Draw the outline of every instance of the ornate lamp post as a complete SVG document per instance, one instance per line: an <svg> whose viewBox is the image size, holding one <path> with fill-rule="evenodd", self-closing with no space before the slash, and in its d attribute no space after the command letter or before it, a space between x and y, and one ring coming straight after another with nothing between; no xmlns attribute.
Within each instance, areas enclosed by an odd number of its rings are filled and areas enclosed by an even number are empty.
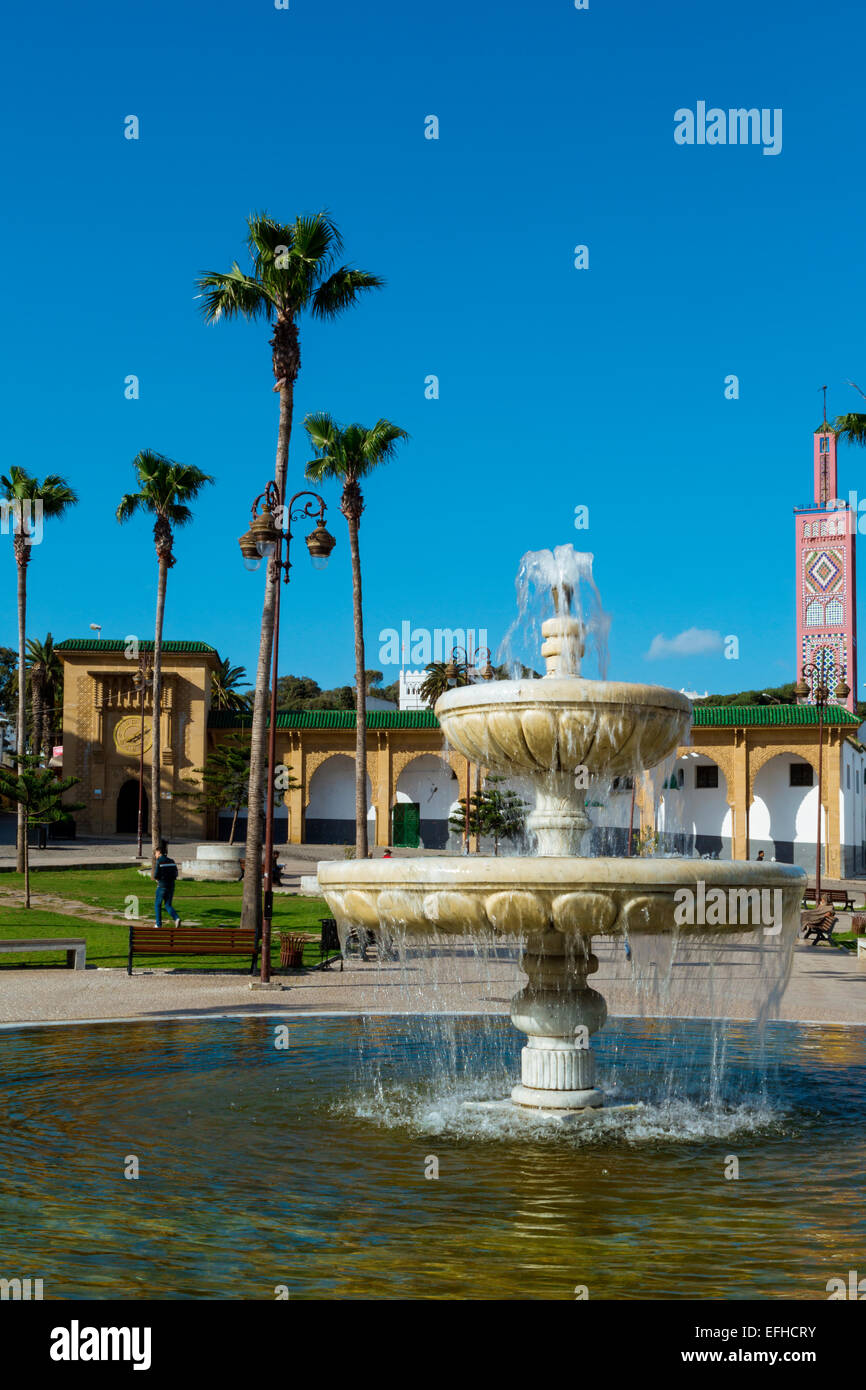
<svg viewBox="0 0 866 1390"><path fill-rule="evenodd" d="M137 830L138 841L137 848L137 857L142 858L143 828L144 751L145 739L144 712L145 691L152 685L152 664L145 655L140 654L138 669L133 677L133 686L140 699L139 773L138 780L139 784ZM154 711L154 717L158 717L158 712Z"/></svg>
<svg viewBox="0 0 866 1390"><path fill-rule="evenodd" d="M473 674L486 681L494 679L495 673L491 665L491 655L488 648L479 648L470 656L467 650L461 647L454 647L452 651L445 669L445 674L449 687L457 686L461 667L465 672L470 684ZM467 790L464 837L465 845L464 852L469 854L470 822L470 792L469 777L467 777ZM476 765L476 801L480 804L480 788L481 770L480 765ZM480 832L477 837L476 853L480 852ZM481 667L482 658L485 664Z"/></svg>
<svg viewBox="0 0 866 1390"><path fill-rule="evenodd" d="M824 718L825 709L830 699L830 693L823 673L818 663L803 665L800 680L795 687L795 694L800 701L812 696L819 712L818 789L816 871L816 887L815 900L816 906L820 903L821 887L822 825L822 765ZM836 701L843 702L849 697L850 689L841 676L834 692Z"/></svg>
<svg viewBox="0 0 866 1390"><path fill-rule="evenodd" d="M336 542L324 526L326 504L319 494L308 490L296 493L286 507L276 483L272 481L253 502L251 527L239 540L245 566L252 571L257 570L263 557L269 561L268 582L275 584L275 596L272 639L272 664L268 742L268 761L265 821L263 916L261 947L261 983L270 983L273 898L273 847L274 793L276 769L275 745L280 613L280 575L285 583L289 582L291 533L290 522L307 517L316 521L316 526L305 538L314 569L324 569ZM251 807L250 813L259 814L259 809ZM300 498L310 499L301 507ZM283 559L283 541L287 550Z"/></svg>

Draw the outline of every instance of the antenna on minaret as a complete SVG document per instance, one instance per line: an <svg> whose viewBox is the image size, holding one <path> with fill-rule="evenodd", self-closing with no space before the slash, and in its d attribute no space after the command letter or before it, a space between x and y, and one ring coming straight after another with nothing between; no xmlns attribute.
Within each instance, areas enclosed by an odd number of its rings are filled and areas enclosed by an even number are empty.
<svg viewBox="0 0 866 1390"><path fill-rule="evenodd" d="M823 415L822 424L827 424L827 399L826 395L827 391L827 384L818 389L821 389L823 393L824 402L823 407Z"/></svg>

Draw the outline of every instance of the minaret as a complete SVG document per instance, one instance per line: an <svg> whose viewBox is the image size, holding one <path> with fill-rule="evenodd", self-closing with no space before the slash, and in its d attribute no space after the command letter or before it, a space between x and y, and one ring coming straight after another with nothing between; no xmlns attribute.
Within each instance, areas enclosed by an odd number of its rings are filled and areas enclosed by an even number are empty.
<svg viewBox="0 0 866 1390"><path fill-rule="evenodd" d="M797 643L795 679L799 679L804 665L816 665L830 691L830 703L836 703L834 690L842 676L851 690L845 704L853 711L857 693L855 555L857 514L839 499L837 479L837 438L826 417L826 387L824 419L814 434L814 502L809 506L795 508L797 623Z"/></svg>

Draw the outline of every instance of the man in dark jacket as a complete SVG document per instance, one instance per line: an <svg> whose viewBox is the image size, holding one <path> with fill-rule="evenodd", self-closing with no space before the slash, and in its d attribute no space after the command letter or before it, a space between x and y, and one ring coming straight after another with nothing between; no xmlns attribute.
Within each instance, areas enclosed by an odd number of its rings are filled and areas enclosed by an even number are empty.
<svg viewBox="0 0 866 1390"><path fill-rule="evenodd" d="M166 840L160 840L159 855L154 858L152 877L157 883L155 899L155 927L160 928L162 924L162 910L163 906L176 925L181 926L181 920L173 906L173 893L178 874L177 863L168 856Z"/></svg>

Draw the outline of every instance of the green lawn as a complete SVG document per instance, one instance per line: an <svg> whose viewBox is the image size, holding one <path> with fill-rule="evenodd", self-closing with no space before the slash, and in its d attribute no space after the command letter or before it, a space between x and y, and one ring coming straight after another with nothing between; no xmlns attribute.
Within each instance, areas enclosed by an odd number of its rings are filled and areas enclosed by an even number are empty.
<svg viewBox="0 0 866 1390"><path fill-rule="evenodd" d="M0 899L0 938L68 936L81 936L87 940L87 963L105 967L126 967L129 928L124 924L96 923L39 907L26 910L14 899ZM152 923L154 883L141 877L133 866L113 870L39 871L31 872L31 891L100 907L122 915L137 897L137 920ZM239 925L243 884L212 884L180 880L176 889L176 907L183 921L204 926ZM304 955L304 966L318 963L319 919L330 914L323 900L276 894L274 900L272 965L276 968L280 959L276 936L281 931L311 934ZM134 969L154 967L209 969L221 967L244 972L244 957L144 956L135 960ZM36 953L25 956L0 954L0 969L23 965L65 965L64 953ZM23 887L22 875L4 874L0 878L0 888Z"/></svg>

